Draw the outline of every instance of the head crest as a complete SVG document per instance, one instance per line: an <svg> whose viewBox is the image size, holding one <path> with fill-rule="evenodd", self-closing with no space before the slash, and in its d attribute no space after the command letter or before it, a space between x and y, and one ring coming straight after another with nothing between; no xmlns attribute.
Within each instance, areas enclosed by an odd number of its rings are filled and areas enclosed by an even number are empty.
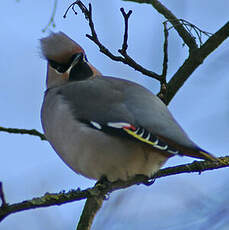
<svg viewBox="0 0 229 230"><path fill-rule="evenodd" d="M81 52L84 53L84 50L75 42L65 34L63 32L59 32L57 33L52 33L47 37L40 39L42 53L45 58L50 60L54 60L58 62L63 63L67 61L71 58L73 54Z"/></svg>

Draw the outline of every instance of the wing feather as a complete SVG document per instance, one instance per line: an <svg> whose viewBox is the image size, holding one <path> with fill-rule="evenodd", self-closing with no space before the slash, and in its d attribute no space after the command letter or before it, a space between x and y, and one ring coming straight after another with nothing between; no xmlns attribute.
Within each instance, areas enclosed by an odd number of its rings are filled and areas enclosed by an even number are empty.
<svg viewBox="0 0 229 230"><path fill-rule="evenodd" d="M132 137L139 141L146 143L159 150L175 155L188 155L194 157L212 160L214 157L205 151L201 149L188 137L184 131L175 120L163 102L149 91L143 87L132 82L120 79L108 77L98 77L83 81L71 82L60 89L59 93L64 97L65 101L69 104L75 119L83 121L96 128L101 127L100 131L105 131L107 132L112 129L113 135L122 135ZM112 123L121 126L119 127L110 127Z"/></svg>

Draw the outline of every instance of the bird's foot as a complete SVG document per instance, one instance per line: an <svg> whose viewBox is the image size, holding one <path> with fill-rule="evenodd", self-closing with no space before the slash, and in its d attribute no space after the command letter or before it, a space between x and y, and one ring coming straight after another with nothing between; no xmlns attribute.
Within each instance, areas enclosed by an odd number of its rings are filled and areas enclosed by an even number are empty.
<svg viewBox="0 0 229 230"><path fill-rule="evenodd" d="M111 182L108 180L106 176L103 176L96 182L95 187L96 187L100 190L103 190L108 188Z"/></svg>

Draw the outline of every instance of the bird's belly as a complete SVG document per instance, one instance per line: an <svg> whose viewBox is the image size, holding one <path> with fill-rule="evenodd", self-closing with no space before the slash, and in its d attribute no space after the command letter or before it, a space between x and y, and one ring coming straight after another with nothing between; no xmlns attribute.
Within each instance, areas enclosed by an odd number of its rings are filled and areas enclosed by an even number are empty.
<svg viewBox="0 0 229 230"><path fill-rule="evenodd" d="M62 104L60 108L56 108L43 106L42 113L42 124L47 138L54 149L67 165L77 173L81 174L89 178L98 179L105 175L109 181L114 181L120 179L125 180L134 176L137 174L143 174L147 176L150 176L158 170L168 158L159 154L155 154L153 149L145 144L127 139L123 139L123 137L110 136L102 131L89 127L73 118L67 105Z"/></svg>

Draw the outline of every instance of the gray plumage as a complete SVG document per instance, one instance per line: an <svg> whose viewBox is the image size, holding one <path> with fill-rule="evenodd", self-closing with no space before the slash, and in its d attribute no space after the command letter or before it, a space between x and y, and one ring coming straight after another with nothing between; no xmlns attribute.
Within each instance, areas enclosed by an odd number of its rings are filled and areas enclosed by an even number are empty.
<svg viewBox="0 0 229 230"><path fill-rule="evenodd" d="M85 80L77 81L77 69L75 69L73 77L71 70L67 73L56 73L52 67L48 66L47 85L48 90L45 95L41 113L42 123L46 137L52 146L59 155L74 171L83 175L89 178L99 179L105 175L111 182L120 179L125 180L137 174L143 174L149 177L156 172L166 161L172 155L167 152L159 150L146 143L120 135L111 135L86 123L95 122L105 127L110 122L122 122L130 124L136 127L141 127L151 133L151 135L162 138L163 141L169 141L176 148L181 148L182 150L193 151L193 156L199 158L206 158L207 152L203 155L199 154L200 148L194 143L189 138L175 120L161 100L143 87L135 83L121 79L101 76L99 72L84 59L82 58L83 68L89 68L93 71L93 76L85 76ZM43 54L48 60L52 55L52 61L59 61L65 59L67 62L71 56L79 52L85 53L79 46L70 39L68 44L68 37L62 33L57 33L41 40ZM54 50L50 51L56 41L64 43L60 46L74 46L66 51L57 50L56 57ZM70 68L75 68L82 69L80 63ZM186 154L184 151L180 154Z"/></svg>
<svg viewBox="0 0 229 230"><path fill-rule="evenodd" d="M100 124L105 124L109 122L126 122L134 125L143 127L156 136L162 136L187 147L191 148L195 148L197 147L187 136L183 130L174 119L163 102L149 91L141 86L132 82L116 78L108 77L103 76L103 77L94 78L86 81L74 82L68 84L59 91L65 100L69 105L74 117L79 120L97 121Z"/></svg>

